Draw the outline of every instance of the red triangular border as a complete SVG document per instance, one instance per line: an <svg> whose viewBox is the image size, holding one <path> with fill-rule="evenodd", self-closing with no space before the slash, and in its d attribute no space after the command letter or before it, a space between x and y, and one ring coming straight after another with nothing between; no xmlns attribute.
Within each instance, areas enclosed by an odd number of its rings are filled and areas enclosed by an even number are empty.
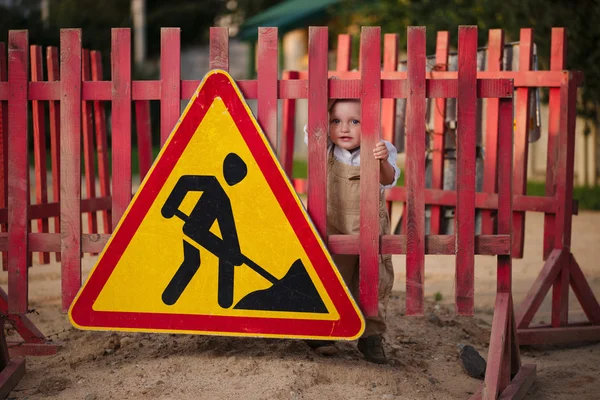
<svg viewBox="0 0 600 400"><path fill-rule="evenodd" d="M223 70L213 70L208 73L200 85L178 124L175 128L116 229L85 284L71 306L69 316L75 326L82 329L179 332L242 336L291 337L356 339L364 330L364 321L355 303L348 293L327 254L327 250L298 199L296 194L254 119L233 79ZM302 245L340 316L337 321L298 319L271 318L132 312L97 311L92 307L148 211L213 101L217 96L221 98L230 113L247 145Z"/></svg>

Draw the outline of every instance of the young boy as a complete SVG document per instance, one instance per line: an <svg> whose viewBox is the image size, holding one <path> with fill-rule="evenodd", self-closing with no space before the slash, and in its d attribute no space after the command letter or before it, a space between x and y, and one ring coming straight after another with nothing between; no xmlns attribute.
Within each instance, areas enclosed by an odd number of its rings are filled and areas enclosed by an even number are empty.
<svg viewBox="0 0 600 400"><path fill-rule="evenodd" d="M361 105L359 100L349 99L342 99L329 102L329 136L327 174L327 234L359 234L360 224L360 173ZM358 348L368 361L380 364L387 362L382 343L382 335L386 329L385 315L388 297L393 285L394 273L390 255L379 255L379 316L366 318L365 332L358 342ZM383 194L384 188L394 186L400 174L400 170L396 165L397 149L388 141L379 141L373 151L373 156L380 161L380 200L379 204L380 226L380 234L389 234L390 222ZM355 299L359 299L359 255L333 255L333 259L345 282ZM320 354L333 354L336 350L331 341L307 341ZM308 142L308 134L305 126L305 142ZM372 156L365 153L363 157Z"/></svg>

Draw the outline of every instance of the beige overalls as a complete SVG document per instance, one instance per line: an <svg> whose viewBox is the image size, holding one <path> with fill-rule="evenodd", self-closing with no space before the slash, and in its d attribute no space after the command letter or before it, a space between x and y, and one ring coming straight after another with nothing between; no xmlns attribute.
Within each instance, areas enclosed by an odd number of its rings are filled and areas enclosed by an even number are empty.
<svg viewBox="0 0 600 400"><path fill-rule="evenodd" d="M332 148L328 155L327 196L328 201L327 218L327 234L359 234L360 226L360 166L347 165L335 159ZM363 336L380 335L386 330L385 316L388 298L393 285L394 275L391 255L379 255L379 316L366 318L366 327ZM357 303L359 302L359 255L332 255L333 259L345 282ZM389 234L390 228L390 221L382 191L379 204L380 228L380 234Z"/></svg>

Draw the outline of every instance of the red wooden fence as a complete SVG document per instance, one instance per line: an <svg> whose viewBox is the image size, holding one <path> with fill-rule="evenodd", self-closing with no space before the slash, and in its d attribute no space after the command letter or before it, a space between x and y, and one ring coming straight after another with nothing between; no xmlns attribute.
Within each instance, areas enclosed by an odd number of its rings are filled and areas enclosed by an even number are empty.
<svg viewBox="0 0 600 400"><path fill-rule="evenodd" d="M517 258L523 257L525 212L545 212L544 245L543 259L547 261L519 310L518 327L522 344L545 343L557 343L584 340L600 340L600 307L584 276L570 251L571 225L572 216L577 214L577 202L572 199L573 181L574 127L575 93L582 80L582 73L563 71L566 60L566 34L564 28L554 28L552 32L550 71L531 71L532 32L530 28L520 30L519 71L501 71L503 62L504 32L498 29L489 31L487 71L476 72L478 78L500 77L513 79L517 89L515 113L515 139L513 205L515 209L511 255ZM529 115L529 92L538 87L550 89L548 156L546 196L529 196L525 194L527 165L527 139ZM497 231L497 222L492 213L498 210L498 175L499 99L488 97L486 106L487 112L483 191L474 194L475 208L483 210L481 235L474 236L476 248L480 239ZM455 194L443 189L446 98L437 98L434 110L434 130L432 152L432 183L430 189L418 188L419 195L423 195L425 204L431 207L430 231L432 235L439 235L441 222L440 206L457 207L455 220L462 219ZM407 273L407 315L423 313L422 260L407 254L407 264L411 265ZM286 123L283 127L281 148L287 149L279 155L288 175L292 176L294 124L294 100L286 100L283 111ZM436 46L436 66L426 76L431 79L456 79L458 72L447 72L449 32L438 32ZM349 35L339 35L338 41L336 70L328 73L341 78L356 79L361 73L348 71L351 58ZM530 323L552 285L553 291L552 326L530 328ZM569 282L590 322L568 324L568 292ZM462 280L457 273L456 292L457 313L472 314L472 295L464 297L469 289L469 282ZM381 119L383 139L393 141L395 115L382 111L387 99L383 99ZM387 190L387 200L405 202L416 181L412 184ZM459 251L457 267L472 275L473 260ZM416 142L407 135L406 140L407 152L425 153L424 141ZM404 79L412 72L396 72L392 69L386 69L384 63L383 80ZM306 79L309 75L307 71L284 71L284 79ZM294 179L294 186L299 193L306 193L306 179ZM397 58L397 48L384 45L385 59ZM405 225L402 232L407 232L407 223L413 219L412 209L408 206L402 221ZM424 168L424 159L417 160L417 167L412 164L415 160L407 157L406 169ZM394 34L388 34L385 39L392 43ZM406 122L407 130L412 122L408 117ZM410 110L405 114L409 116L416 111ZM461 184L458 174L457 186ZM457 146L459 152L465 150Z"/></svg>
<svg viewBox="0 0 600 400"><path fill-rule="evenodd" d="M526 388L535 374L535 366L521 366L511 292L511 242L513 211L535 210L549 213L549 241L555 243L548 262L561 263L563 284L567 276L577 285L579 295L591 304L594 299L568 248L572 208L572 150L574 119L574 97L580 76L567 72L476 72L477 28L459 28L459 72L425 73L425 28L411 27L408 31L408 72L395 72L395 56L388 53L381 72L380 28L363 28L359 72L347 72L349 64L338 58L338 80L328 80L327 28L311 28L309 35L309 70L280 80L277 75L277 29L259 28L258 79L237 82L246 99L258 99L258 119L272 145L292 157L289 141L277 143L277 100L309 99L308 211L332 253L360 254L360 304L367 316L377 312L377 285L367 284L378 280L377 258L379 254L407 254L407 314L423 313L424 254L456 254L456 307L459 314L473 315L474 254L498 255L498 290L485 384L475 397L495 398L502 392L508 396ZM137 132L147 132L147 101L161 101L161 144L167 138L180 114L180 100L189 100L200 80L180 80L180 29L162 29L160 81L131 81L130 29L112 29L111 81L104 81L92 51L91 80L86 79L87 52L81 49L81 30L72 29L61 30L60 78L55 64L47 81L29 81L27 73L29 47L26 31L9 31L8 82L0 82L2 120L2 154L4 207L9 196L8 208L0 217L0 223L8 223L8 231L0 233L0 250L8 253L9 288L6 309L16 324L27 322L27 258L29 252L61 252L63 310L67 309L81 284L81 253L100 252L131 199L131 102L136 103ZM390 139L394 124L380 121L380 112L389 119L392 102L402 97L408 100L406 187L389 190L388 200L407 202L406 235L378 235L377 209L379 184L377 163L367 157L361 164L361 234L326 236L326 190L327 102L329 98L361 98L364 151L369 152L382 135ZM555 195L548 197L513 196L512 98L513 80L517 89L544 85L558 88L561 110L555 160L561 167L554 180ZM458 98L459 138L457 192L424 188L425 98ZM27 101L50 102L53 173L59 164L60 200L38 208L28 203ZM475 164L475 113L477 98L497 98L497 167L498 193L475 193L474 174ZM424 205L455 206L461 223L455 235L424 234ZM99 167L100 197L81 199L81 148L83 134L86 186L92 182L90 100L93 104ZM210 67L228 68L228 35L225 29L211 28ZM474 226L475 208L497 209L497 231L475 236ZM108 189L108 162L102 101L112 103L112 194ZM105 233L82 233L81 214L104 210ZM60 216L60 233L28 232L29 221ZM447 53L447 37L438 36L440 59ZM395 49L395 36L385 36L387 52ZM553 274L547 273L540 288L553 284ZM349 54L349 41L338 49L338 54ZM515 214L514 223L520 227L521 214ZM148 157L148 142L141 151ZM290 169L289 158L282 161Z"/></svg>

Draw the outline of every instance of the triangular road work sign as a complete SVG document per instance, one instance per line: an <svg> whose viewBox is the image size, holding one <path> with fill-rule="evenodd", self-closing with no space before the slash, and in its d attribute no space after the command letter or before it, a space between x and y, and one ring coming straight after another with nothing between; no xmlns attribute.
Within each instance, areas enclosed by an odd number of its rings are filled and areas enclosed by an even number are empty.
<svg viewBox="0 0 600 400"><path fill-rule="evenodd" d="M364 331L364 320L296 193L232 78L225 71L213 70L203 80L130 204L69 311L71 323L80 329L189 333L262 337L356 339Z"/></svg>

